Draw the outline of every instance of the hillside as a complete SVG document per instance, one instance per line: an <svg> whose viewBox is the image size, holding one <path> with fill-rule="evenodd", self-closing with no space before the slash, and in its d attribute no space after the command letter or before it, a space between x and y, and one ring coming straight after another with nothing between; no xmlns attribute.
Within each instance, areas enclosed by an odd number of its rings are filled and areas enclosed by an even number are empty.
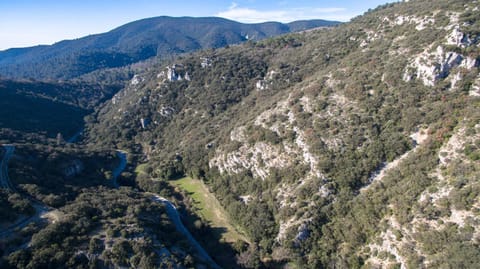
<svg viewBox="0 0 480 269"><path fill-rule="evenodd" d="M208 48L217 48L250 40L258 40L290 32L300 31L318 27L333 26L339 22L317 20L293 22L288 24L272 22L256 24L244 24L220 18L198 18L184 17L180 18L166 17L156 17L137 21L119 27L107 33L93 35L78 39L62 41L50 46L39 46L28 48L11 49L4 51L0 51L0 76L11 78L60 79L67 79L77 77L101 69L125 66L134 63L156 56L163 58L167 58L173 55Z"/></svg>
<svg viewBox="0 0 480 269"><path fill-rule="evenodd" d="M52 82L0 80L0 128L9 129L29 133L43 133L50 137L53 137L60 133L66 138L71 136L80 130L84 124L83 117L89 114L93 109L103 102L110 99L122 86L118 85L106 85L98 83L76 82Z"/></svg>
<svg viewBox="0 0 480 269"><path fill-rule="evenodd" d="M232 217L246 232L252 244L247 248L238 248L237 263L245 267L288 265L300 268L420 268L424 267L473 268L480 263L479 240L479 194L480 84L479 67L480 15L477 1L413 1L384 5L334 29L321 29L289 35L222 49L202 51L173 59L168 65L160 63L136 74L129 84L89 118L87 129L89 147L129 148L144 165L150 176L162 182L186 175L203 180Z"/></svg>
<svg viewBox="0 0 480 269"><path fill-rule="evenodd" d="M128 180L128 172L122 172L117 180L114 175L121 163L113 150L89 150L80 145L59 143L55 140L42 139L37 136L20 138L22 134L8 133L1 133L2 143L9 139L16 144L0 147L0 202L0 268L7 268L105 268L130 266L136 268L184 268L206 264L205 260L191 246L189 241L176 227L175 221L169 216L168 209L163 203L155 201L151 193L144 193L129 187L115 188L115 179L125 185ZM173 194L168 188L163 188L161 194L167 197Z"/></svg>

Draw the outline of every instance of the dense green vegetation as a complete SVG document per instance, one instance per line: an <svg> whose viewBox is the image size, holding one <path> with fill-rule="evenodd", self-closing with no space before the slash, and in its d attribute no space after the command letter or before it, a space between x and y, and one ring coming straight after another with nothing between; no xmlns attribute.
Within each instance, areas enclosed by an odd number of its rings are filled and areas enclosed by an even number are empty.
<svg viewBox="0 0 480 269"><path fill-rule="evenodd" d="M10 169L9 172L11 180L16 184L18 189L50 206L55 207L63 206L67 202L73 200L81 191L84 188L103 185L106 186L111 186L111 172L116 164L114 152L87 152L73 146L52 150L52 146L44 146L38 145L34 147L28 146L16 146L15 158L9 164Z"/></svg>
<svg viewBox="0 0 480 269"><path fill-rule="evenodd" d="M102 268L106 266L120 266L148 268L168 268L172 266L191 266L195 263L195 259L187 254L188 246L182 241L165 213L163 206L152 202L149 198L127 189L117 190L101 188L86 189L71 203L60 209L63 214L60 221L50 224L33 235L30 242L31 248L15 251L8 256L6 268L43 268L47 267L68 268ZM167 251L174 246L178 249L174 254Z"/></svg>
<svg viewBox="0 0 480 269"><path fill-rule="evenodd" d="M61 138L45 138L70 125L51 124L45 135L30 133L39 130L16 127L13 121L0 128L1 142L18 143L9 167L12 180L20 193L0 192L3 215L10 222L22 215L32 215L32 209L25 197L32 197L57 209L55 223L40 222L25 227L5 245L3 266L35 268L48 265L85 268L108 266L142 267L197 266L199 262L190 246L175 231L162 206L153 202L141 192L158 193L174 202L188 228L219 264L227 268L374 268L423 267L474 268L480 263L479 226L480 168L480 101L478 97L480 56L478 30L479 14L473 1L440 0L436 1L413 0L406 2L386 4L333 29L320 29L218 49L211 49L132 66L89 73L71 84L16 87L36 89L30 97L28 90L6 91L10 98L35 98L61 105L54 110L74 118L68 108L96 110L86 117L85 138L82 145L65 144ZM127 150L129 166L117 181L125 187L113 190L112 171L118 162L113 149ZM114 91L104 86L82 88L82 83L91 82L105 79L105 85L119 85L117 79L130 82L109 101L101 104ZM226 224L218 221L210 203L222 206L230 217ZM101 57L106 66L116 66L104 52L83 55L86 62ZM221 237L230 223L244 232L244 236ZM450 36L457 31L463 32L462 38L452 43ZM200 195L199 188L213 192L215 198ZM32 247L20 250L14 248L29 241ZM117 58L123 66L130 59L126 56ZM72 90L72 94L63 95L62 86ZM71 166L84 167L70 175ZM452 54L460 63L451 64ZM212 42L222 42L205 35ZM40 122L47 122L40 112Z"/></svg>
<svg viewBox="0 0 480 269"><path fill-rule="evenodd" d="M27 199L23 198L19 194L8 191L0 187L0 222L3 228L5 223L9 223L15 220L21 215L31 215L34 210Z"/></svg>
<svg viewBox="0 0 480 269"><path fill-rule="evenodd" d="M118 81L117 84L93 84L80 81L76 82L55 82L22 81L0 80L0 128L10 129L27 133L42 133L50 137L54 137L60 134L67 139L79 131L83 126L83 117L90 113L92 109L113 96L120 88L119 84L123 85L123 81Z"/></svg>
<svg viewBox="0 0 480 269"><path fill-rule="evenodd" d="M404 226L420 212L415 205L423 192L435 184L431 174L437 169L439 149L465 119L478 119L478 100L468 95L478 76L478 64L472 68L456 69L462 76L461 82L453 87L451 80L440 77L433 87L424 84L420 78L407 81L404 76L407 65L433 43L432 51L441 44L448 50L454 50L445 44L451 28L450 11L466 12L472 1L436 1L433 7L426 1L411 1L407 3L387 4L332 30L322 30L286 36L224 49L210 50L175 58L170 64L181 77L187 74L191 80L166 81L166 67L163 62L137 75L140 82L121 91L118 99L104 106L88 119L89 145L127 148L149 159L144 170L150 176L167 180L186 175L204 180L235 221L244 228L253 245L244 254L260 255L267 264L289 260L301 267L319 268L336 266L354 268L362 267L372 254L363 248L381 234L377 224L392 214ZM285 167L269 167L266 159L253 168L255 158L261 158L261 153L244 153L249 149L257 147L260 142L285 151L287 146L296 147L301 138L315 157L320 176L315 175L311 164L303 162L301 153L290 153L291 163ZM400 167L389 172L377 189L360 194L360 189L368 184L377 170L408 152L413 152ZM221 172L211 161L233 153L246 158L244 163L238 161L229 173ZM295 228L287 231L286 240L275 240L282 223L294 218L308 220L302 233ZM399 15L419 17L431 16L436 23L419 30L415 28L415 22L393 23ZM459 16L461 28L474 43L478 41L471 29L479 17L471 13ZM429 140L417 151L409 135L424 128L428 129ZM419 250L426 255L422 259L414 253L407 254L410 267L420 267L423 259L435 260L433 252L426 248ZM479 51L474 44L454 51L478 61ZM459 239L457 250L464 249L468 252L479 244ZM477 192L455 192L456 201L472 199ZM465 255L456 251L445 253L455 265ZM287 186L292 193L285 207L279 193ZM465 149L469 157L475 159L477 146L473 144ZM258 117L265 111L271 112L264 125L258 124ZM239 127L243 128L244 139L230 139ZM261 179L255 174L258 168L265 168L269 176ZM419 242L435 229L427 229L415 239ZM253 198L247 204L239 197L247 194ZM329 195L324 196L318 190L324 188ZM307 240L297 236L307 233ZM435 241L437 247L444 243Z"/></svg>
<svg viewBox="0 0 480 269"><path fill-rule="evenodd" d="M90 151L79 145L71 144L56 144L57 140L38 137L24 137L24 144L19 144L22 140L14 133L5 138L16 142L15 154L9 162L9 177L18 193L1 189L0 194L2 220L1 227L9 227L19 220L40 213L32 206L32 202L48 205L48 219L33 218L23 226L14 230L9 234L2 234L0 238L1 254L0 264L1 268L43 268L47 267L70 268L103 268L107 266L125 266L135 268L167 268L181 266L189 267L203 263L195 257L195 252L176 230L161 204L153 201L150 194L146 195L130 188L112 189L112 170L119 164L114 151ZM37 144L32 147L31 142Z"/></svg>

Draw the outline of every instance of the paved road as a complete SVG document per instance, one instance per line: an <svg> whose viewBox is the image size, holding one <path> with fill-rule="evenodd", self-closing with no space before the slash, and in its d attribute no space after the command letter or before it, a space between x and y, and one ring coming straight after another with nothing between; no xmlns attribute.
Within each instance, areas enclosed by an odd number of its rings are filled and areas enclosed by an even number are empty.
<svg viewBox="0 0 480 269"><path fill-rule="evenodd" d="M117 150L117 157L120 158L120 162L118 166L112 171L113 180L113 184L115 188L118 188L119 186L117 180L117 179L124 170L126 168L127 162L127 153L123 151L119 150Z"/></svg>
<svg viewBox="0 0 480 269"><path fill-rule="evenodd" d="M181 221L180 217L177 210L173 204L168 200L158 195L153 195L153 200L160 203L164 204L166 208L167 214L170 218L176 227L178 231L186 237L190 243L196 250L203 260L207 262L212 268L220 269L221 267L217 265L214 261L203 248L190 233L185 227Z"/></svg>
<svg viewBox="0 0 480 269"><path fill-rule="evenodd" d="M80 130L71 137L65 141L68 143L73 143L77 142L78 138L83 135L84 128L83 130L83 128Z"/></svg>
<svg viewBox="0 0 480 269"><path fill-rule="evenodd" d="M30 223L39 221L44 218L42 216L52 210L52 209L40 203L33 201L31 201L32 205L33 206L35 210L35 214L29 217L27 217L21 218L4 230L0 232L0 239L8 237L14 233L15 231L20 230L27 226Z"/></svg>
<svg viewBox="0 0 480 269"><path fill-rule="evenodd" d="M208 263L212 268L219 269L221 268L213 260L203 248L190 233L185 227L181 221L179 214L174 205L168 200L158 195L153 195L153 200L160 203L164 204L166 206L167 214L174 224L179 232L186 236L191 245L196 249L198 253L204 261ZM125 151L117 150L117 156L121 159L120 163L113 171L113 183L115 188L119 188L117 181L118 176L121 174L126 167L127 163L127 154Z"/></svg>
<svg viewBox="0 0 480 269"><path fill-rule="evenodd" d="M8 176L8 163L10 159L13 154L14 150L15 149L13 145L9 145L5 144L3 146L5 150L5 154L4 154L2 159L0 162L0 187L9 189L13 191L15 191L13 184L12 185Z"/></svg>
<svg viewBox="0 0 480 269"><path fill-rule="evenodd" d="M41 203L32 199L29 199L36 212L35 214L29 217L21 218L4 230L0 232L0 238L9 237L15 230L24 228L26 226L31 222L35 222L41 219L44 214L48 212L52 209ZM5 154L0 162L0 187L9 189L12 191L16 191L13 185L10 181L8 174L8 162L12 155L15 149L14 145L9 145L5 144L3 146L5 150Z"/></svg>

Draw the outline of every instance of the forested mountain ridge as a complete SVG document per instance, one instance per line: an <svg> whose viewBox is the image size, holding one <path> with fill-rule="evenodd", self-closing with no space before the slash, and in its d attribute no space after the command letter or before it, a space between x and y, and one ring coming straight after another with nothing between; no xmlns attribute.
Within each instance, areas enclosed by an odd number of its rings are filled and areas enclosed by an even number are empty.
<svg viewBox="0 0 480 269"><path fill-rule="evenodd" d="M89 145L127 148L143 157L151 177L164 181L186 174L204 180L236 222L245 229L252 243L240 256L239 263L246 267L258 267L261 259L264 265L295 264L302 268L383 268L392 267L413 268L439 266L473 268L480 262L479 170L480 143L479 110L480 81L479 70L480 15L477 1L430 1L419 0L384 5L333 29L323 29L279 37L223 49L209 50L178 57L167 65L160 63L136 74L129 85L88 119Z"/></svg>
<svg viewBox="0 0 480 269"><path fill-rule="evenodd" d="M126 24L106 33L93 35L78 39L62 41L50 46L39 46L28 48L11 49L0 52L0 75L11 78L58 79L69 79L101 69L125 66L134 63L156 56L161 58L170 57L175 54L188 52L201 49L222 47L228 45L240 43L249 40L257 40L282 34L310 29L337 25L339 22L319 20L301 21L285 24L274 22L251 24L244 24L220 18L162 17L156 17L141 20Z"/></svg>

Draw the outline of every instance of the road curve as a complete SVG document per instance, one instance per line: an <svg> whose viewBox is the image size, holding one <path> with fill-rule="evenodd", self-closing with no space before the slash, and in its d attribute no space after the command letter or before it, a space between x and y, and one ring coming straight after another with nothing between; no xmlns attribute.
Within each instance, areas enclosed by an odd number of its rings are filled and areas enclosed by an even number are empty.
<svg viewBox="0 0 480 269"><path fill-rule="evenodd" d="M33 201L31 201L33 206L35 210L35 214L29 217L19 219L14 223L8 227L4 230L0 232L0 239L3 238L11 236L16 230L18 230L22 229L32 222L36 222L41 220L45 218L44 215L52 210L52 208L47 207L47 206L37 202Z"/></svg>
<svg viewBox="0 0 480 269"><path fill-rule="evenodd" d="M203 248L190 233L185 227L181 221L180 217L176 208L170 201L158 195L153 194L153 200L160 203L164 204L168 215L176 227L178 231L184 235L188 240L192 246L196 249L197 253L213 268L220 269L221 267L217 265L214 261Z"/></svg>
<svg viewBox="0 0 480 269"><path fill-rule="evenodd" d="M36 212L35 214L29 217L19 219L14 223L4 230L0 232L0 238L7 237L11 235L15 230L24 228L26 226L30 223L40 220L42 217L42 215L52 210L52 209L41 203L29 198L30 201ZM15 149L14 145L4 144L5 153L0 163L0 187L9 189L15 192L15 189L13 185L10 181L8 174L8 162L12 155Z"/></svg>

